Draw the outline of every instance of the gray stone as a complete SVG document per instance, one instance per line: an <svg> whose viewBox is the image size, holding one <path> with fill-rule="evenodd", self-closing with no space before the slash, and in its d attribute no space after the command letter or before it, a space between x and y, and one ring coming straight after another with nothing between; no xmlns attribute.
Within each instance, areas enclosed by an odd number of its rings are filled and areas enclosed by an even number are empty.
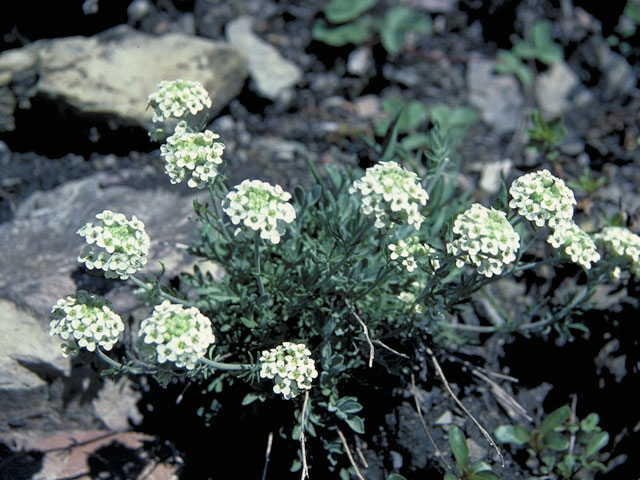
<svg viewBox="0 0 640 480"><path fill-rule="evenodd" d="M38 318L32 313L19 307L12 302L0 298L0 406L0 433L10 427L21 426L28 418L40 415L47 410L48 396L48 381L56 377L67 376L70 371L70 361L61 356L60 340L49 335L47 322Z"/></svg>
<svg viewBox="0 0 640 480"><path fill-rule="evenodd" d="M459 0L413 0L408 3L412 6L422 9L426 11L436 13L449 12L455 8Z"/></svg>
<svg viewBox="0 0 640 480"><path fill-rule="evenodd" d="M301 80L302 72L296 65L282 57L276 48L269 44L253 33L252 28L253 20L246 16L241 16L229 23L226 29L226 36L229 43L245 54L248 59L249 70L257 93L269 99L286 101L291 98L293 86Z"/></svg>
<svg viewBox="0 0 640 480"><path fill-rule="evenodd" d="M101 173L84 179L68 182L53 190L33 193L16 210L14 220L0 225L0 270L3 274L0 278L0 297L27 304L42 316L48 316L52 305L60 298L77 290L70 274L81 266L76 259L83 243L82 238L75 234L77 229L89 221L94 221L94 215L106 209L123 213L129 217L134 214L143 221L151 238L151 248L149 261L142 273L148 273L160 270L158 260L166 263L168 276L181 270L181 256L187 257L184 249L176 248L177 244L188 244L194 225L187 217L193 215L192 203L194 196L179 196L177 187L172 190L168 185L154 190L142 190L123 185L120 179Z"/></svg>
<svg viewBox="0 0 640 480"><path fill-rule="evenodd" d="M622 95L628 93L636 86L637 78L633 69L625 59L620 55L611 51L606 42L601 42L596 49L596 53L600 69L603 73L605 86L608 92L612 95Z"/></svg>
<svg viewBox="0 0 640 480"><path fill-rule="evenodd" d="M152 112L146 105L148 95L156 90L158 81L180 78L200 81L210 93L213 103L210 114L214 115L239 93L247 73L245 59L237 50L227 44L176 33L154 36L139 32L124 24L92 37L70 37L36 42L40 80L37 86L37 93L63 102L81 112L104 115L123 125L137 125L149 129Z"/></svg>
<svg viewBox="0 0 640 480"><path fill-rule="evenodd" d="M511 76L498 75L494 73L495 62L478 59L474 59L468 63L467 74L467 81L469 88L469 102L479 110L483 121L492 126L500 134L513 131L517 123L518 117L523 105L523 99L516 79Z"/></svg>
<svg viewBox="0 0 640 480"><path fill-rule="evenodd" d="M592 95L580 82L577 76L564 61L559 61L552 66L548 71L541 74L537 77L535 91L538 104L546 116L551 117L556 117L563 114L572 108L583 106L592 99Z"/></svg>
<svg viewBox="0 0 640 480"><path fill-rule="evenodd" d="M371 48L368 46L361 46L350 52L347 63L347 70L351 75L361 76L367 73L373 66L373 58Z"/></svg>

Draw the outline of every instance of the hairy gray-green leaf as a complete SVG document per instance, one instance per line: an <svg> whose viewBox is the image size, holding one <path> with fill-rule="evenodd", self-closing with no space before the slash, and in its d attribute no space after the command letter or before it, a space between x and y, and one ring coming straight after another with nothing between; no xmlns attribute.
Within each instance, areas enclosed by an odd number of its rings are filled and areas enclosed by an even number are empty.
<svg viewBox="0 0 640 480"><path fill-rule="evenodd" d="M494 433L498 441L504 443L508 443L520 446L527 444L530 440L531 436L528 430L520 426L512 425L503 425L498 427L497 427Z"/></svg>
<svg viewBox="0 0 640 480"><path fill-rule="evenodd" d="M608 443L609 439L609 434L606 432L599 432L594 434L588 443L585 450L584 454L584 458L588 458L596 454L600 450Z"/></svg>
<svg viewBox="0 0 640 480"><path fill-rule="evenodd" d="M325 15L328 21L335 23L344 23L355 19L375 5L378 0L331 0L325 8Z"/></svg>
<svg viewBox="0 0 640 480"><path fill-rule="evenodd" d="M462 470L466 470L469 462L469 453L466 439L460 428L453 424L449 427L449 442L457 464Z"/></svg>
<svg viewBox="0 0 640 480"><path fill-rule="evenodd" d="M404 37L407 32L412 32L424 34L431 34L432 27L430 18L425 15L403 6L397 6L389 9L386 13L380 29L380 37L383 45L387 51L392 54L396 54L400 52L404 45Z"/></svg>
<svg viewBox="0 0 640 480"><path fill-rule="evenodd" d="M373 20L370 16L364 16L352 22L336 27L329 27L325 21L321 20L317 21L313 27L312 34L313 38L332 46L343 46L349 44L361 44L365 42L371 37Z"/></svg>

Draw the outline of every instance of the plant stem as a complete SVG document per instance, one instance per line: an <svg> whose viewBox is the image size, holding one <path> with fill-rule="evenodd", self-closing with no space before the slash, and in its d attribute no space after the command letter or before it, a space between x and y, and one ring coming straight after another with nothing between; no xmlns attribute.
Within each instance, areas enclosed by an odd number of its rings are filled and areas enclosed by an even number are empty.
<svg viewBox="0 0 640 480"><path fill-rule="evenodd" d="M265 291L263 283L261 277L261 269L259 247L259 238L257 234L254 237L254 258L257 275L256 276L261 297L265 295Z"/></svg>
<svg viewBox="0 0 640 480"><path fill-rule="evenodd" d="M178 298L172 295L163 292L160 285L158 285L157 288L159 296L174 303L180 304L186 306L191 307L195 306L195 305L187 301ZM153 290L153 287L147 283L140 280L133 276L129 276L129 280L137 286L144 289L148 291Z"/></svg>
<svg viewBox="0 0 640 480"><path fill-rule="evenodd" d="M205 358L200 358L199 361L204 364L208 366L217 370L233 371L248 370L252 368L252 365L248 364L233 364L225 363L209 360Z"/></svg>
<svg viewBox="0 0 640 480"><path fill-rule="evenodd" d="M570 303L568 304L555 314L550 314L546 319L531 323L519 326L519 330L531 330L543 327L555 321L560 320L567 316L572 310L590 295L591 291L590 286L585 286L575 294Z"/></svg>

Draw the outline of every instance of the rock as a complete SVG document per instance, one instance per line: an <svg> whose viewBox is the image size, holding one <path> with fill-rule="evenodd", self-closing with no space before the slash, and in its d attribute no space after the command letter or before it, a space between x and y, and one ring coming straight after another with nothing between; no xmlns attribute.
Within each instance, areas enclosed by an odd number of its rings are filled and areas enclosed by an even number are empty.
<svg viewBox="0 0 640 480"><path fill-rule="evenodd" d="M495 194L499 191L501 182L501 176L507 178L513 166L513 162L509 159L505 159L484 164L481 171L481 175L479 183L479 187L487 193Z"/></svg>
<svg viewBox="0 0 640 480"><path fill-rule="evenodd" d="M13 221L0 224L0 245L10 245L11 255L0 255L0 297L27 304L38 314L47 317L53 304L60 298L76 291L76 285L70 275L81 266L76 259L83 241L75 232L88 221L94 221L95 214L107 209L123 213L129 217L134 214L145 223L147 232L151 238L150 258L144 272L159 271L158 260L167 261L168 275L176 274L181 268L177 254L186 256L185 250L176 248L176 244L189 243L189 237L195 225L186 218L193 215L192 202L195 195L181 196L177 187L170 189L168 180L166 186L153 190L141 190L131 186L124 186L122 180L110 175L101 173L80 180L68 182L52 190L34 193L17 207ZM126 171L121 171L122 178L128 177Z"/></svg>
<svg viewBox="0 0 640 480"><path fill-rule="evenodd" d="M577 76L564 61L558 61L548 71L541 74L537 77L535 91L537 101L545 116L552 117L557 117L565 113L570 109L583 106L592 100L593 96L580 82Z"/></svg>
<svg viewBox="0 0 640 480"><path fill-rule="evenodd" d="M429 12L436 13L451 12L456 6L459 0L413 0L410 4L415 7Z"/></svg>
<svg viewBox="0 0 640 480"><path fill-rule="evenodd" d="M479 110L483 120L501 134L513 131L517 123L519 114L523 106L523 99L516 79L511 76L498 75L493 72L495 62L478 59L474 59L468 63L467 74L467 81L469 88L469 102Z"/></svg>
<svg viewBox="0 0 640 480"><path fill-rule="evenodd" d="M48 389L49 381L54 378L69 375L70 369L69 360L62 357L60 347L61 341L49 335L48 322L39 319L32 313L19 307L14 303L0 298L0 406L0 432L5 432L9 429L23 425L28 418L43 415L48 409L49 394ZM3 268L3 273L8 273Z"/></svg>
<svg viewBox="0 0 640 480"><path fill-rule="evenodd" d="M610 50L609 46L604 41L596 47L596 55L600 69L603 73L605 87L608 93L613 96L623 95L628 93L635 88L637 82L637 78L632 68L624 57Z"/></svg>
<svg viewBox="0 0 640 480"><path fill-rule="evenodd" d="M252 32L253 19L246 16L241 16L229 23L226 29L226 37L229 43L245 54L248 59L248 65L253 84L258 94L274 101L279 99L286 102L293 94L292 87L302 79L302 72L296 65L282 57L276 48L264 41Z"/></svg>
<svg viewBox="0 0 640 480"><path fill-rule="evenodd" d="M365 75L373 66L373 58L371 48L367 46L361 46L350 52L347 63L347 70L351 75L361 76Z"/></svg>
<svg viewBox="0 0 640 480"><path fill-rule="evenodd" d="M223 42L215 42L178 33L155 36L144 34L122 24L93 37L71 37L39 41L18 51L5 52L2 57L6 62L23 54L22 66L31 64L30 52L36 51L38 60L37 67L39 79L34 92L72 108L83 114L98 115L108 119L114 127L136 125L149 129L152 112L146 106L148 95L156 90L158 81L180 78L200 81L211 94L213 102L210 114L215 115L240 91L247 74L245 59L234 48ZM7 52L13 56L6 60Z"/></svg>

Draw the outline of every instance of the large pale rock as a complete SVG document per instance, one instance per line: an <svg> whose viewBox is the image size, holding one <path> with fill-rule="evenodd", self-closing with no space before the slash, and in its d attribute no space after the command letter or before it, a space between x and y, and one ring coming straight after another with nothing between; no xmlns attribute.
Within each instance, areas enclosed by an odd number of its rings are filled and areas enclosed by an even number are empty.
<svg viewBox="0 0 640 480"><path fill-rule="evenodd" d="M302 79L302 72L295 64L283 58L275 47L265 42L252 31L252 19L246 16L242 16L230 22L226 29L226 36L229 42L247 56L250 73L256 90L261 95L272 100L282 99L287 100L292 95L292 87Z"/></svg>
<svg viewBox="0 0 640 480"><path fill-rule="evenodd" d="M217 42L177 33L155 36L141 33L123 24L93 37L73 37L38 41L31 48L37 49L39 77L37 93L60 101L82 112L108 116L112 123L149 127L152 112L146 108L147 96L156 90L158 81L180 78L200 81L211 94L213 102L211 113L216 114L238 94L248 73L245 58L234 48L223 42Z"/></svg>
<svg viewBox="0 0 640 480"><path fill-rule="evenodd" d="M469 100L472 105L479 109L483 121L493 126L498 133L507 133L515 129L520 111L523 107L523 99L516 79L512 76L498 75L494 73L495 62L478 59L469 61L467 71L467 81L469 88Z"/></svg>
<svg viewBox="0 0 640 480"><path fill-rule="evenodd" d="M43 316L48 316L52 305L60 298L77 290L70 274L81 266L76 260L84 241L75 232L88 221L95 221L95 214L107 209L122 213L128 216L135 215L145 223L147 232L151 238L150 258L143 273L159 271L159 260L164 261L171 273L180 269L181 262L175 255L186 255L179 245L189 243L194 224L187 219L193 216L193 195L187 196L180 195L177 188L171 188L168 182L153 190L141 190L123 184L123 180L102 173L79 180L68 182L53 190L34 193L17 208L13 221L0 224L0 270L3 274L0 278L0 298L7 298L22 304L28 304L34 311ZM126 178L127 174L123 171L121 175Z"/></svg>
<svg viewBox="0 0 640 480"><path fill-rule="evenodd" d="M536 81L536 87L535 91L538 104L546 116L553 117L560 116L572 108L580 107L591 101L593 96L581 83L576 75L564 61L558 61L549 70L539 75Z"/></svg>
<svg viewBox="0 0 640 480"><path fill-rule="evenodd" d="M50 380L56 377L68 375L70 370L69 361L61 356L60 341L48 334L48 323L43 321L30 312L21 308L10 302L0 298L0 433L8 428L22 425L27 418L41 415L48 410L48 385Z"/></svg>

